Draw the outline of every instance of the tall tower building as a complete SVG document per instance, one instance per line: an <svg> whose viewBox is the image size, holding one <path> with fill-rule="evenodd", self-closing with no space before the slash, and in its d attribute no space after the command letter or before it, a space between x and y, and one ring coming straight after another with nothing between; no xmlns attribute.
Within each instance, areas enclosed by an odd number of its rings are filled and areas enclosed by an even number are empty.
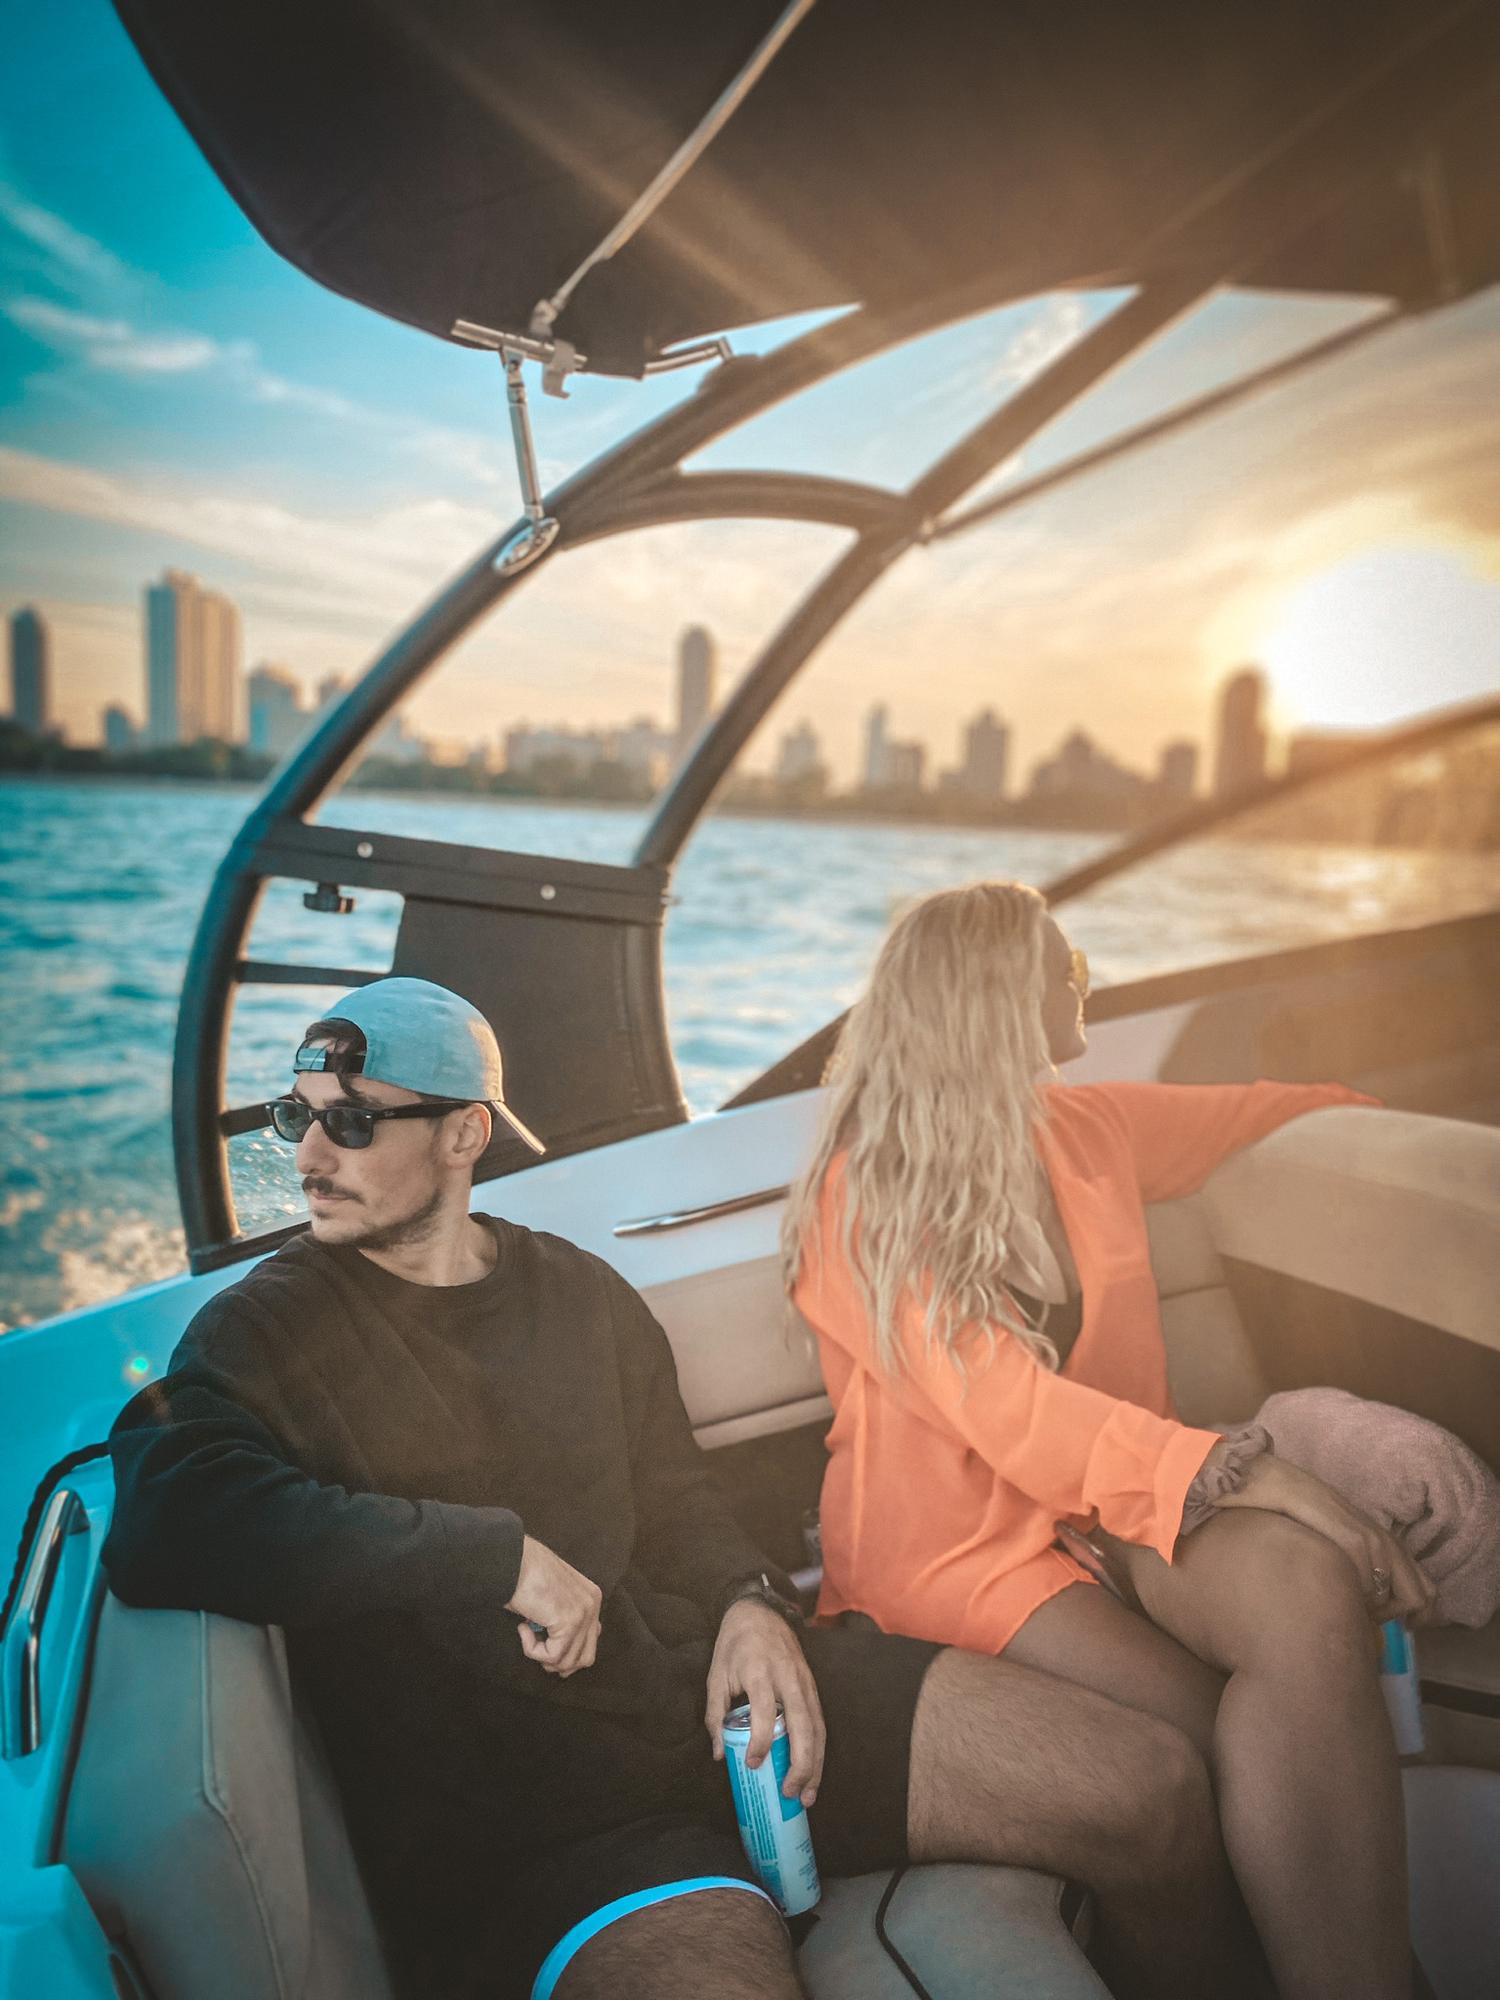
<svg viewBox="0 0 1500 2000"><path fill-rule="evenodd" d="M307 715L302 705L300 684L288 669L276 663L264 662L248 676L248 742L251 750L279 758L285 755L296 740Z"/></svg>
<svg viewBox="0 0 1500 2000"><path fill-rule="evenodd" d="M50 632L41 614L30 606L14 612L10 622L11 712L16 722L35 737L45 736L50 726L51 706L51 645Z"/></svg>
<svg viewBox="0 0 1500 2000"><path fill-rule="evenodd" d="M1215 797L1224 797L1260 781L1266 774L1267 736L1261 719L1266 680L1259 668L1247 667L1232 675L1225 684L1221 698L1213 787Z"/></svg>
<svg viewBox="0 0 1500 2000"><path fill-rule="evenodd" d="M242 628L239 610L227 597L206 590L200 597L202 628L202 672L197 735L225 742L243 741L244 731L241 710L242 660Z"/></svg>
<svg viewBox="0 0 1500 2000"><path fill-rule="evenodd" d="M989 801L1000 801L1006 793L1010 732L988 707L978 714L965 728L963 735L963 756L960 772L962 790L973 797Z"/></svg>
<svg viewBox="0 0 1500 2000"><path fill-rule="evenodd" d="M168 568L160 582L146 589L147 742L154 746L195 742L204 736L234 742L240 738L241 627L238 609L224 596L204 589L192 574Z"/></svg>
<svg viewBox="0 0 1500 2000"><path fill-rule="evenodd" d="M113 754L127 754L137 747L137 731L130 713L121 705L111 704L103 710L103 724L104 744L107 751Z"/></svg>
<svg viewBox="0 0 1500 2000"><path fill-rule="evenodd" d="M873 790L882 788L890 782L890 749L888 735L888 709L883 703L870 710L867 720L863 772L863 787Z"/></svg>
<svg viewBox="0 0 1500 2000"><path fill-rule="evenodd" d="M711 634L704 627L695 625L684 630L679 645L678 678L677 748L680 754L690 745L712 712L715 704L717 669L716 649Z"/></svg>
<svg viewBox="0 0 1500 2000"><path fill-rule="evenodd" d="M1187 800L1194 792L1197 777L1198 749L1196 744L1187 740L1176 740L1163 745L1160 754L1157 784L1164 790Z"/></svg>

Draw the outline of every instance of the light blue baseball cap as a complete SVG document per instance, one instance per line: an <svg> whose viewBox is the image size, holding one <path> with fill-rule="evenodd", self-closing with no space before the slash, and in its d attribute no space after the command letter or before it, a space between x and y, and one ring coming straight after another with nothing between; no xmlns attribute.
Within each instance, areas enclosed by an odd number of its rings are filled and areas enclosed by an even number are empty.
<svg viewBox="0 0 1500 2000"><path fill-rule="evenodd" d="M494 1032L484 1015L460 995L436 983L412 977L390 975L344 995L319 1021L343 1023L359 1031L364 1049L352 1058L331 1050L321 1036L305 1039L294 1060L294 1071L344 1071L432 1096L488 1104L537 1155L545 1152L545 1146L504 1101L501 1053Z"/></svg>

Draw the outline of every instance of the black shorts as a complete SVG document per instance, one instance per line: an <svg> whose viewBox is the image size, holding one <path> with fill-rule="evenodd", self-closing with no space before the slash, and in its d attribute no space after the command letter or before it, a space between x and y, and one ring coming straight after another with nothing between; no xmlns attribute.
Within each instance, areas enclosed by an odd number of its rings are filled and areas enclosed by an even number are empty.
<svg viewBox="0 0 1500 2000"><path fill-rule="evenodd" d="M828 1736L819 1796L810 1816L816 1859L824 1876L852 1875L899 1865L907 1859L907 1802L912 1724L921 1682L940 1646L884 1633L863 1619L805 1631L802 1643L816 1679ZM739 1841L727 1780L719 1771L718 1809L701 1813L660 1813L552 1850L506 1887L501 1962L491 1961L494 2000L526 2000L543 1969L554 1981L572 1953L611 1918L624 1915L656 1890L690 1894L693 1887L755 1883ZM704 1760L711 1756L705 1732Z"/></svg>

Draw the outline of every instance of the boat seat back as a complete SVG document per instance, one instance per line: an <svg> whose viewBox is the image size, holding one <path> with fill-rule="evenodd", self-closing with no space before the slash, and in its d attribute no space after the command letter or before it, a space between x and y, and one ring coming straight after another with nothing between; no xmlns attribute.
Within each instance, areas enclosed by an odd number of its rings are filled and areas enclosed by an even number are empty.
<svg viewBox="0 0 1500 2000"><path fill-rule="evenodd" d="M293 1697L281 1632L208 1613L130 1609L108 1594L103 1601L78 1759L65 1805L60 1858L76 1876L105 1931L124 1947L159 2000L387 2000L392 1991L334 1785L315 1733Z"/></svg>
<svg viewBox="0 0 1500 2000"><path fill-rule="evenodd" d="M1151 1205L1146 1211L1152 1268L1158 1289L1172 1396L1183 1422L1208 1426L1241 1422L1252 1416L1270 1392L1270 1384L1232 1294L1204 1204L1197 1196Z"/></svg>
<svg viewBox="0 0 1500 2000"><path fill-rule="evenodd" d="M673 1347L683 1399L700 1443L711 1449L830 1416L812 1334L784 1296L778 1253L767 1252L640 1287ZM1239 1422L1257 1409L1270 1390L1235 1303L1200 1200L1196 1197L1154 1205L1147 1213L1153 1270L1159 1289L1173 1395L1186 1422ZM774 1243L773 1223L765 1231Z"/></svg>

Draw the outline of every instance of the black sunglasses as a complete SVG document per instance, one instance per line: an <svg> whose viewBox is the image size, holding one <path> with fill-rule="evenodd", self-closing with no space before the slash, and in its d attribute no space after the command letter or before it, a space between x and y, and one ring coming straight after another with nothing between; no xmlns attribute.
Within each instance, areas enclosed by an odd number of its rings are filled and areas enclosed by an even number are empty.
<svg viewBox="0 0 1500 2000"><path fill-rule="evenodd" d="M320 1109L297 1097L281 1097L269 1101L266 1106L275 1135L290 1144L299 1144L315 1121L334 1145L347 1150L365 1149L373 1142L376 1121L384 1120L443 1117L453 1110L465 1108L465 1099L374 1108L340 1102Z"/></svg>

